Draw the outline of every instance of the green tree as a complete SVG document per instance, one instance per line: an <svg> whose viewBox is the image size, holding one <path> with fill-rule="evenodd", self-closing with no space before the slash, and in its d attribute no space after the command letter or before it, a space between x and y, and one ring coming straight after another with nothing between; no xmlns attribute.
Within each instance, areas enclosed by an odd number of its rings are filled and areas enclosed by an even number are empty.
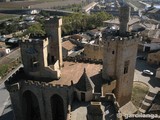
<svg viewBox="0 0 160 120"><path fill-rule="evenodd" d="M8 70L8 65L4 64L5 65L1 65L0 68L0 76L3 77Z"/></svg>
<svg viewBox="0 0 160 120"><path fill-rule="evenodd" d="M43 26L41 25L43 24L37 23L35 24L34 24L27 29L25 33L26 34L40 35L43 36L45 35L45 31Z"/></svg>
<svg viewBox="0 0 160 120"><path fill-rule="evenodd" d="M94 14L89 15L80 13L75 13L69 16L67 16L63 17L62 33L65 35L67 34L71 34L77 32L84 31L86 30L95 28L100 27L103 25L103 21L107 20L111 18L111 17L112 16L107 13L103 12L99 12Z"/></svg>
<svg viewBox="0 0 160 120"><path fill-rule="evenodd" d="M50 15L51 14L47 12L42 10L40 13L41 15L45 17L49 17Z"/></svg>

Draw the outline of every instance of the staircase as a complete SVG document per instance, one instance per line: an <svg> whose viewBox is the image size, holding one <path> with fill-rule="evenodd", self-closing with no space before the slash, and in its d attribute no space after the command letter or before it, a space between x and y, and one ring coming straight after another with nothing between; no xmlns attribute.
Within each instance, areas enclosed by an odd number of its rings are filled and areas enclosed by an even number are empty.
<svg viewBox="0 0 160 120"><path fill-rule="evenodd" d="M144 113L148 110L151 105L153 101L156 96L156 95L158 92L159 91L155 88L151 88L150 90L149 88L149 91L145 97L139 109L140 114L141 113Z"/></svg>

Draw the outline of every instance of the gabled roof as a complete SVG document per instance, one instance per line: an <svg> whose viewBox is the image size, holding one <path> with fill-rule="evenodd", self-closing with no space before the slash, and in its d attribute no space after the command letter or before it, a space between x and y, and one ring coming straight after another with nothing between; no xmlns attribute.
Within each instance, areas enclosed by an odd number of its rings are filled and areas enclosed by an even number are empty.
<svg viewBox="0 0 160 120"><path fill-rule="evenodd" d="M78 34L73 34L75 35L71 35L71 37L72 39L81 40L83 39L82 35Z"/></svg>
<svg viewBox="0 0 160 120"><path fill-rule="evenodd" d="M77 46L75 45L68 40L62 43L62 47L66 49L67 50L71 50L75 47Z"/></svg>
<svg viewBox="0 0 160 120"><path fill-rule="evenodd" d="M152 39L154 40L150 42L159 42L160 36L160 29L155 29L157 30L146 30L142 32L142 35L146 36Z"/></svg>
<svg viewBox="0 0 160 120"><path fill-rule="evenodd" d="M108 21L103 21L104 24L110 24L119 25L120 24L119 19L120 18L113 18L115 19L106 20ZM137 17L133 17L129 20L128 25L130 26L140 22L141 20L141 19Z"/></svg>
<svg viewBox="0 0 160 120"><path fill-rule="evenodd" d="M76 88L80 91L86 91L93 90L95 85L94 84L91 80L90 77L89 78L86 72L86 69L84 69L84 71L80 79L76 85Z"/></svg>

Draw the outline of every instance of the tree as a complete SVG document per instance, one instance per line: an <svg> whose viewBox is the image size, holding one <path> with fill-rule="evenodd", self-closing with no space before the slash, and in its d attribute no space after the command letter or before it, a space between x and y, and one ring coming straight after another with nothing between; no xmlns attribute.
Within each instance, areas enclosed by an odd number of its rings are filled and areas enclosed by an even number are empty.
<svg viewBox="0 0 160 120"><path fill-rule="evenodd" d="M36 36L37 35L45 36L43 35L45 35L45 31L42 25L43 24L37 23L35 24L34 24L27 29L25 33L26 34L32 34Z"/></svg>
<svg viewBox="0 0 160 120"><path fill-rule="evenodd" d="M63 21L62 30L63 35L71 34L73 33L82 31L82 32L86 30L95 28L100 27L103 25L103 21L107 20L111 18L111 15L107 14L109 13L101 12L97 12L99 13L95 13L90 15L79 13L75 13L69 16L67 16L63 17Z"/></svg>
<svg viewBox="0 0 160 120"><path fill-rule="evenodd" d="M50 13L47 12L42 10L40 13L42 16L46 17L50 17Z"/></svg>

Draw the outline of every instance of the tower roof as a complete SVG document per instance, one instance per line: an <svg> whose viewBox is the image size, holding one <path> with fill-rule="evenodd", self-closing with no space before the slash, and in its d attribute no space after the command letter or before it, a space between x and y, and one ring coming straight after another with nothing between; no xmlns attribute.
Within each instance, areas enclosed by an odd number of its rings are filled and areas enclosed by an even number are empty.
<svg viewBox="0 0 160 120"><path fill-rule="evenodd" d="M86 72L86 69L84 69L84 71L80 79L76 85L76 88L80 91L86 91L93 90L95 85L94 84L90 78L90 76L89 78Z"/></svg>

